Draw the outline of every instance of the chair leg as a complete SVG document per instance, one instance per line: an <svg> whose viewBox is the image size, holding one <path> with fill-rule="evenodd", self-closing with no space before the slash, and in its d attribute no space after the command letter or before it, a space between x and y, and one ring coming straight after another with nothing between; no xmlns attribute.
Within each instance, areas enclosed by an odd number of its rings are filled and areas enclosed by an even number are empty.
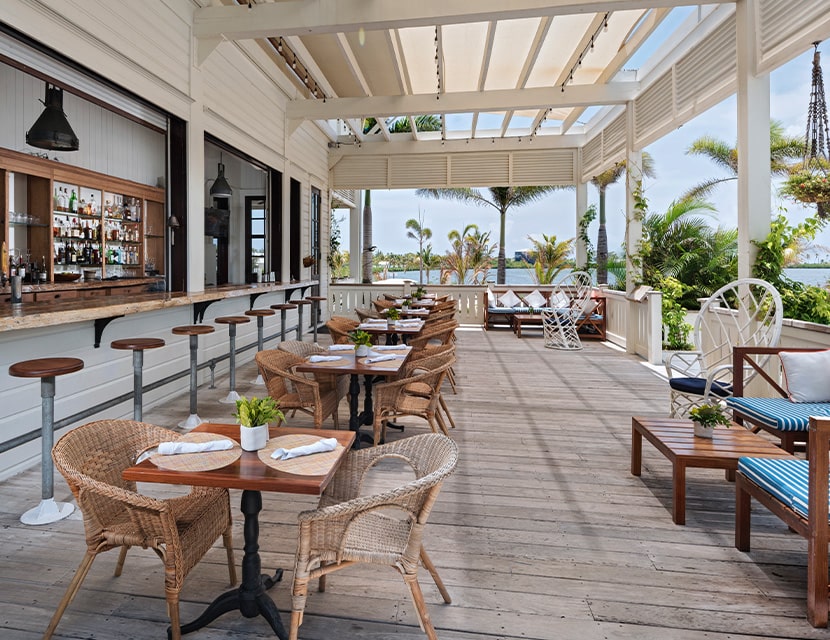
<svg viewBox="0 0 830 640"><path fill-rule="evenodd" d="M450 424L452 428L456 428L456 425L449 411L445 401L442 394L439 398L440 405Z"/></svg>
<svg viewBox="0 0 830 640"><path fill-rule="evenodd" d="M335 408L335 409L332 414L333 426L334 424L335 429L340 430L338 412L338 408Z"/></svg>
<svg viewBox="0 0 830 640"><path fill-rule="evenodd" d="M440 428L440 432L449 437L449 433L443 419L438 411L429 414L428 421L434 433L439 433Z"/></svg>
<svg viewBox="0 0 830 640"><path fill-rule="evenodd" d="M167 591L166 595L168 614L170 621L170 632L169 636L170 640L181 640L180 616L179 611L179 596L178 592Z"/></svg>
<svg viewBox="0 0 830 640"><path fill-rule="evenodd" d="M237 581L237 576L235 566L233 545L232 542L232 525L229 524L228 528L223 533L223 544L226 550L230 584L231 586L235 585Z"/></svg>
<svg viewBox="0 0 830 640"><path fill-rule="evenodd" d="M127 553L130 547L129 545L123 545L120 550L118 559L114 573L114 576L117 577L121 576Z"/></svg>
<svg viewBox="0 0 830 640"><path fill-rule="evenodd" d="M97 553L91 551L87 551L83 558L54 614L46 631L43 636L43 640L49 640L53 634L63 614L68 606L73 600L90 569Z"/></svg>
<svg viewBox="0 0 830 640"><path fill-rule="evenodd" d="M455 375L452 366L448 371L447 377L450 384L452 390L454 394L457 394Z"/></svg>
<svg viewBox="0 0 830 640"><path fill-rule="evenodd" d="M302 623L304 610L307 596L308 580L307 576L303 578L295 578L292 589L292 609L289 630L289 640L297 640L298 636L298 630Z"/></svg>
<svg viewBox="0 0 830 640"><path fill-rule="evenodd" d="M421 627L429 640L438 640L437 634L431 621L421 589L417 579L417 575L404 574L404 579L410 589L410 593L418 615Z"/></svg>
<svg viewBox="0 0 830 640"><path fill-rule="evenodd" d="M451 598L433 563L426 553L425 548L421 545L420 554L421 564L425 567L430 574L440 592L445 603L451 604Z"/></svg>

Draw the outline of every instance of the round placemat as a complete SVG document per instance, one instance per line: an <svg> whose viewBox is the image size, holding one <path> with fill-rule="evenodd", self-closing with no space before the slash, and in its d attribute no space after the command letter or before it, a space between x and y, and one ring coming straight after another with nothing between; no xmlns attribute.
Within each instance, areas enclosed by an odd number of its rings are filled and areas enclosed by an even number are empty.
<svg viewBox="0 0 830 640"><path fill-rule="evenodd" d="M242 455L242 450L239 444L231 439L221 435L203 432L184 434L177 442L191 442L198 443L219 440L230 440L233 444L233 448L227 450L184 454L166 455L155 453L149 458L152 463L159 467L167 470L192 472L205 471L221 468L235 462Z"/></svg>
<svg viewBox="0 0 830 640"><path fill-rule="evenodd" d="M259 459L268 466L276 470L297 475L306 475L311 476L326 475L339 457L344 447L340 444L332 451L313 454L285 460L277 460L270 456L277 448L284 448L288 449L313 443L320 440L320 437L310 434L289 434L270 439L267 443L266 447L258 451Z"/></svg>

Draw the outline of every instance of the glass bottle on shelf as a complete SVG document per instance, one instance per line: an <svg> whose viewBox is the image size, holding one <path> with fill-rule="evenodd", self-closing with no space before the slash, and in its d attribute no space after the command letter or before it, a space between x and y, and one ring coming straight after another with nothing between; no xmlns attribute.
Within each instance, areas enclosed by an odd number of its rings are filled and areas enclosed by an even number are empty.
<svg viewBox="0 0 830 640"><path fill-rule="evenodd" d="M75 214L75 210L77 199L74 188L69 198L68 203L68 211Z"/></svg>

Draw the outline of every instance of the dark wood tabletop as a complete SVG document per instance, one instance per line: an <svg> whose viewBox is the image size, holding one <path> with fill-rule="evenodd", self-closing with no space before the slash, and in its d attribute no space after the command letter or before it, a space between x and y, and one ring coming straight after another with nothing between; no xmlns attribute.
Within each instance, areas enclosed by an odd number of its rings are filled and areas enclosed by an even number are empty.
<svg viewBox="0 0 830 640"><path fill-rule="evenodd" d="M313 363L309 361L296 365L295 370L299 372L368 375L393 376L397 374L408 359L412 351L411 346L403 349L377 351L377 355L401 355L405 357L378 363L366 363L367 357L356 357L354 351L350 350L336 351L329 351L324 355L333 355L342 356L341 360L332 362L325 362Z"/></svg>
<svg viewBox="0 0 830 640"><path fill-rule="evenodd" d="M259 461L257 452L243 451L241 457L233 463L222 468L206 471L189 472L160 469L148 460L124 470L122 476L126 481L220 487L236 489L318 495L325 489L340 464L342 456L326 476L310 476L296 475L276 470ZM343 430L305 429L282 427L270 427L270 437L292 434L309 434L325 438L336 438L344 447L344 453L350 450L355 436L354 432ZM192 431L219 434L239 441L239 424L203 423Z"/></svg>

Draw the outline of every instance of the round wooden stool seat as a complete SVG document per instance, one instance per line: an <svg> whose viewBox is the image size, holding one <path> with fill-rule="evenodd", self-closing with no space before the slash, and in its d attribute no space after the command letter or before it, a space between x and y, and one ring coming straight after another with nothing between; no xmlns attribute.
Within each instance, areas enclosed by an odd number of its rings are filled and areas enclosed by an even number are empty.
<svg viewBox="0 0 830 640"><path fill-rule="evenodd" d="M223 317L218 317L214 319L214 322L221 324L233 325L246 323L250 322L250 318L245 316L227 316Z"/></svg>
<svg viewBox="0 0 830 640"><path fill-rule="evenodd" d="M148 349L159 348L165 346L164 340L157 338L133 338L131 339L121 339L112 341L110 346L114 349L140 351Z"/></svg>
<svg viewBox="0 0 830 640"><path fill-rule="evenodd" d="M175 327L171 330L173 334L180 335L202 335L215 332L215 328L210 325L186 325Z"/></svg>
<svg viewBox="0 0 830 640"><path fill-rule="evenodd" d="M43 378L67 374L81 370L84 366L84 361L78 358L64 357L50 357L23 361L10 365L9 370L9 374L14 377L31 378Z"/></svg>
<svg viewBox="0 0 830 640"><path fill-rule="evenodd" d="M308 305L312 304L311 300L309 299L299 299L291 301L296 305Z"/></svg>
<svg viewBox="0 0 830 640"><path fill-rule="evenodd" d="M310 302L319 302L324 301L328 298L324 296L307 296L305 299Z"/></svg>
<svg viewBox="0 0 830 640"><path fill-rule="evenodd" d="M275 304L270 306L271 309L282 310L289 310L298 308L296 304L286 303L281 303L279 304Z"/></svg>
<svg viewBox="0 0 830 640"><path fill-rule="evenodd" d="M246 316L262 317L275 315L275 311L271 309L252 309L244 312Z"/></svg>

